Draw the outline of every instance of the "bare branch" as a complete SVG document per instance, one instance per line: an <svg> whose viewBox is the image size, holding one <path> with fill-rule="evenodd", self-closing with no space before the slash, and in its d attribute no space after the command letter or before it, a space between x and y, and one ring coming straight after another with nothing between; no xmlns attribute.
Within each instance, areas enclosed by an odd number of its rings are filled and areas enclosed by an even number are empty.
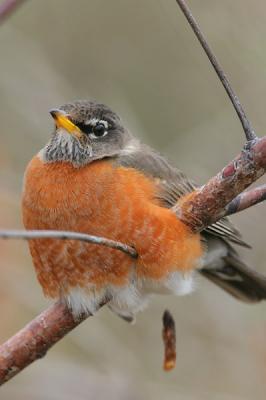
<svg viewBox="0 0 266 400"><path fill-rule="evenodd" d="M245 134L248 141L253 140L257 137L253 129L237 96L231 86L222 68L213 52L207 42L198 24L192 14L189 8L184 0L176 0L176 1L183 12L194 32L205 52L207 56L214 68L229 97L241 122Z"/></svg>
<svg viewBox="0 0 266 400"><path fill-rule="evenodd" d="M67 306L60 302L57 302L42 313L6 342L0 346L0 385L1 385L9 380L34 361L44 356L49 348L51 347L69 332L83 321L90 315L82 315L78 320L74 320L72 315Z"/></svg>
<svg viewBox="0 0 266 400"><path fill-rule="evenodd" d="M115 249L121 251L134 258L137 258L137 253L135 249L123 243L119 242L109 239L92 235L81 233L66 231L42 230L0 230L0 238L7 239L25 239L30 240L34 239L47 238L65 240L77 240L104 246Z"/></svg>
<svg viewBox="0 0 266 400"><path fill-rule="evenodd" d="M224 216L232 215L233 214L244 210L266 200L266 184L258 187L245 192L241 193L233 200L226 206Z"/></svg>
<svg viewBox="0 0 266 400"><path fill-rule="evenodd" d="M0 5L0 24L10 15L21 5L26 1L24 0L6 0L1 4Z"/></svg>
<svg viewBox="0 0 266 400"><path fill-rule="evenodd" d="M182 198L173 209L182 221L192 228L193 231L201 231L208 226L220 219L226 212L225 210L227 205L252 183L254 182L264 174L266 169L266 136L247 143L241 153L206 184L198 190Z"/></svg>

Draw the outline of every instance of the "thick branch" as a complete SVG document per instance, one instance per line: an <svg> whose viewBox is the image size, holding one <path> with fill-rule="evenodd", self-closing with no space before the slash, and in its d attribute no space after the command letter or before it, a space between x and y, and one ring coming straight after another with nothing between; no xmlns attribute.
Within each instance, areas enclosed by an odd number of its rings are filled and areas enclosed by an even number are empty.
<svg viewBox="0 0 266 400"><path fill-rule="evenodd" d="M226 214L226 206L243 191L265 173L266 167L266 137L248 142L240 154L207 183L196 192L194 192L181 200L174 209L181 220L191 227L193 231L201 231L205 228L218 220Z"/></svg>
<svg viewBox="0 0 266 400"><path fill-rule="evenodd" d="M71 313L63 303L57 302L42 313L0 347L0 385L11 379L14 376L34 361L44 356L48 349L89 316L90 315L83 315L78 320L74 320Z"/></svg>

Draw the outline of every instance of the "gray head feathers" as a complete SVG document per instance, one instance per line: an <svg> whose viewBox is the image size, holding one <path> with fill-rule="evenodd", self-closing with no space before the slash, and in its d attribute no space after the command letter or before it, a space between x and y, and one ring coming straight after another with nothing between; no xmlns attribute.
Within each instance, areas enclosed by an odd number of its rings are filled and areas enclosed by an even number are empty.
<svg viewBox="0 0 266 400"><path fill-rule="evenodd" d="M76 137L63 126L61 126L57 123L51 138L47 145L43 148L39 154L40 158L45 162L70 162L76 167L80 167L89 163L94 160L110 157L115 157L128 148L130 149L136 146L138 142L132 136L127 129L124 128L118 115L105 105L91 101L77 101L63 105L57 109L60 114L60 112L70 121L74 124L81 133L80 138Z"/></svg>

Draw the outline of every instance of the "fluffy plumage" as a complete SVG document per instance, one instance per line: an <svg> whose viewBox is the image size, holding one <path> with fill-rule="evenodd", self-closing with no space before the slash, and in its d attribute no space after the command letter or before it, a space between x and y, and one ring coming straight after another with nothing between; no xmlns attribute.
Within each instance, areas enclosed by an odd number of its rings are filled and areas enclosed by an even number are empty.
<svg viewBox="0 0 266 400"><path fill-rule="evenodd" d="M239 299L252 302L266 298L266 290L255 272L245 266L229 242L248 247L242 239L240 234L226 218L207 228L201 235L192 233L175 215L172 208L182 196L194 190L196 186L183 173L172 167L164 157L138 141L123 125L119 117L105 105L89 101L79 101L59 107L58 114L62 113L62 120L70 121L74 127L70 133L63 123L56 121L56 127L49 142L30 163L26 171L23 199L24 224L27 229L53 229L78 231L106 237L133 245L140 256L136 262L118 251L80 242L45 239L30 241L30 247L38 278L46 295L53 298L63 297L75 314L86 311L94 312L105 298L110 299L109 307L125 319L131 320L136 312L143 308L152 293L163 293L186 294L193 290L193 271L198 270L206 277Z"/></svg>

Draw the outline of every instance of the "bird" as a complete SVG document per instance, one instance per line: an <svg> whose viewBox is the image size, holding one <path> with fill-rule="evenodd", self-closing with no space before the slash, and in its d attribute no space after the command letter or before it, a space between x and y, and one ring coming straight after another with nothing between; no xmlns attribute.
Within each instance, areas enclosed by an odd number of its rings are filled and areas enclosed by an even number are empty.
<svg viewBox="0 0 266 400"><path fill-rule="evenodd" d="M125 127L120 117L106 105L92 100L77 100L49 111L54 121L54 126L48 142L29 163L25 172L22 199L23 222L26 229L42 229L72 231L94 235L125 243L136 250L138 257L134 259L120 251L95 244L72 240L63 240L49 238L29 240L29 247L36 273L45 296L63 301L75 317L85 313L94 314L103 303L107 302L109 308L116 314L127 321L132 322L138 312L144 309L154 294L166 294L185 295L191 293L197 285L197 274L200 274L236 298L247 303L255 303L266 299L266 290L259 274L242 260L235 246L250 247L242 238L241 234L226 216L199 233L195 233L179 219L174 207L197 189L197 185L158 152L142 142Z"/></svg>

